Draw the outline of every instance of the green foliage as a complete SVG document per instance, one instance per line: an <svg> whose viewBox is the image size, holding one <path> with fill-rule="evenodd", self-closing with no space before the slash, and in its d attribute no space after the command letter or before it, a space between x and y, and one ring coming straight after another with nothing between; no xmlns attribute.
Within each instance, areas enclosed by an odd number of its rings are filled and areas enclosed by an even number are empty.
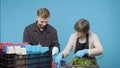
<svg viewBox="0 0 120 68"><path fill-rule="evenodd" d="M95 60L91 60L86 58L73 58L72 62L73 62L74 65L79 65L84 66L88 65L86 66L95 65Z"/></svg>

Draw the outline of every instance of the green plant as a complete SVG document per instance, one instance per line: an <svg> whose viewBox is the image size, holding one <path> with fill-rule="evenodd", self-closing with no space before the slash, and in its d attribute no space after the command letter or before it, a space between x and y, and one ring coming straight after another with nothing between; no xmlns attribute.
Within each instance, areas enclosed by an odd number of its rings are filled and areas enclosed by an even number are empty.
<svg viewBox="0 0 120 68"><path fill-rule="evenodd" d="M87 58L73 58L72 62L73 62L74 65L79 65L83 66L90 65L95 65L95 60L91 60Z"/></svg>

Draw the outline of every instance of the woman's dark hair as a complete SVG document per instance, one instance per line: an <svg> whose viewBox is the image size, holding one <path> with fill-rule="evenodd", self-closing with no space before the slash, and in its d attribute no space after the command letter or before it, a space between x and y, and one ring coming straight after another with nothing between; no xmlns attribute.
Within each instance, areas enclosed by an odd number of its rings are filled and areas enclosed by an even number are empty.
<svg viewBox="0 0 120 68"><path fill-rule="evenodd" d="M89 33L87 32L90 30L90 26L88 21L85 19L80 19L75 23L74 28L77 32Z"/></svg>

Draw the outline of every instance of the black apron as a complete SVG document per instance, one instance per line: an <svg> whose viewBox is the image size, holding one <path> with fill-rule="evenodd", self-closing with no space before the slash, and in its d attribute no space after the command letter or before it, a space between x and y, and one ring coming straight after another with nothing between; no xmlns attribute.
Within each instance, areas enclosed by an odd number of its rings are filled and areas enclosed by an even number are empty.
<svg viewBox="0 0 120 68"><path fill-rule="evenodd" d="M79 36L76 40L76 42L75 53L80 50L87 49L89 49L89 34L87 34L86 37L86 42L84 43L80 43L79 40ZM87 53L86 55L83 56L83 58L88 58L89 59L96 60L95 57L89 57Z"/></svg>

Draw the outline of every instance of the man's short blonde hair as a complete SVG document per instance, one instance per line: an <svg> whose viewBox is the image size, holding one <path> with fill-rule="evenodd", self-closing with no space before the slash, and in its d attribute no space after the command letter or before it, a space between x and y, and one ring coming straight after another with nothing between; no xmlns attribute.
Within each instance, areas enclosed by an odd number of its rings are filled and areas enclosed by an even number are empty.
<svg viewBox="0 0 120 68"><path fill-rule="evenodd" d="M37 16L41 17L42 18L46 18L50 17L50 13L48 9L46 8L41 8L37 10Z"/></svg>

